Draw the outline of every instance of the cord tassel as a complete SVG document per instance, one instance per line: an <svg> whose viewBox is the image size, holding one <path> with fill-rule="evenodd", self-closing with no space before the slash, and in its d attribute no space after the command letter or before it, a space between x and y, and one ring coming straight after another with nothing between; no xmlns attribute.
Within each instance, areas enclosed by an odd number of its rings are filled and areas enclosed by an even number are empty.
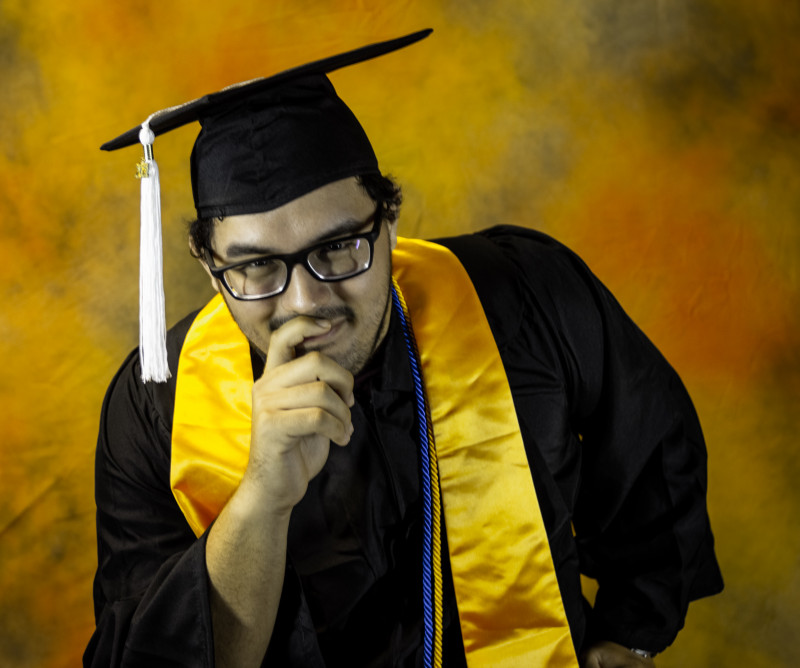
<svg viewBox="0 0 800 668"><path fill-rule="evenodd" d="M144 148L144 157L137 167L137 177L141 179L140 283L140 341L139 350L142 381L164 382L171 376L167 362L165 300L163 280L163 261L161 219L160 188L158 166L153 156L152 146L155 136L146 120L140 131L139 138Z"/></svg>

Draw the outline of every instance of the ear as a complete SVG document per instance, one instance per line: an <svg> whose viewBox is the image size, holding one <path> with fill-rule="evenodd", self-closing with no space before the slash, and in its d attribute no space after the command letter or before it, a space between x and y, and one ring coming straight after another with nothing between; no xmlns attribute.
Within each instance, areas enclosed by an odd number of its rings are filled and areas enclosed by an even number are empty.
<svg viewBox="0 0 800 668"><path fill-rule="evenodd" d="M212 275L208 266L201 253L197 253L194 245L191 240L189 242L190 252L199 262L209 277L212 288L217 292L221 292L221 286L219 281Z"/></svg>
<svg viewBox="0 0 800 668"><path fill-rule="evenodd" d="M397 227L398 225L397 220L387 223L390 245L390 249L393 250L396 248L397 242Z"/></svg>

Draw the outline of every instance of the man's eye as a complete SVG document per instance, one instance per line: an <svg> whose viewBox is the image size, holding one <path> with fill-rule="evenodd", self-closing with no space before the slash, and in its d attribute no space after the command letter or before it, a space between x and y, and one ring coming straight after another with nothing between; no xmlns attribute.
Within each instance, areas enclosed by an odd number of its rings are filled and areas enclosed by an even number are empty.
<svg viewBox="0 0 800 668"><path fill-rule="evenodd" d="M331 241L324 246L322 250L325 252L335 252L339 251L348 250L352 248L355 244L354 240L351 239L349 240Z"/></svg>
<svg viewBox="0 0 800 668"><path fill-rule="evenodd" d="M240 266L238 269L240 273L251 277L258 276L262 276L274 273L280 270L281 265L280 263L268 258L258 258L260 259L255 259L248 263Z"/></svg>

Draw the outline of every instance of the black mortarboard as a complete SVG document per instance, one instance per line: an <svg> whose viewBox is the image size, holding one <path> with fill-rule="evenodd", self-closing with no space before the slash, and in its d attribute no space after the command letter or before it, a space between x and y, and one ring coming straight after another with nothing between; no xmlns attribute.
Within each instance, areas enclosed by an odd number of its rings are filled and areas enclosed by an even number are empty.
<svg viewBox="0 0 800 668"><path fill-rule="evenodd" d="M378 172L378 162L366 134L352 112L337 95L326 74L343 67L380 56L418 41L432 33L429 29L395 39L377 43L297 67L272 76L243 82L178 106L155 112L141 125L100 146L104 150L114 150L141 142L146 152L139 174L142 179L142 239L140 275L140 353L143 379L166 380L169 374L166 364L160 232L160 200L157 166L153 160L152 145L154 137L197 120L202 126L191 155L191 177L195 206L199 217L219 217L268 211L329 183L352 176Z"/></svg>

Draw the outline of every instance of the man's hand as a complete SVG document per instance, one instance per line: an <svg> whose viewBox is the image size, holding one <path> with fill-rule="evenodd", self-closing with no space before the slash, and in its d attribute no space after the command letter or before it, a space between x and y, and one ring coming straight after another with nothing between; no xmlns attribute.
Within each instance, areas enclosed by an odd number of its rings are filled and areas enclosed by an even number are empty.
<svg viewBox="0 0 800 668"><path fill-rule="evenodd" d="M327 459L331 440L340 445L347 444L353 431L349 406L353 405L353 376L326 355L314 351L297 358L295 348L330 330L331 323L298 316L272 333L264 374L254 385L250 456L247 468L240 484L210 530L206 548L216 666L241 668L261 665L270 640L283 584L289 519L293 508L303 497L310 481L323 467Z"/></svg>
<svg viewBox="0 0 800 668"><path fill-rule="evenodd" d="M332 327L330 322L301 316L291 320L272 333L263 376L253 386L253 412L250 457L246 476L250 485L256 480L269 494L268 501L274 510L290 511L302 498L310 481L323 467L328 458L330 441L342 446L347 444L353 431L350 410L353 402L353 375L323 353L312 351L298 358L294 350L308 339L325 334Z"/></svg>
<svg viewBox="0 0 800 668"><path fill-rule="evenodd" d="M622 645L607 641L602 641L591 646L581 657L581 668L654 668L655 664L653 660L641 657Z"/></svg>

